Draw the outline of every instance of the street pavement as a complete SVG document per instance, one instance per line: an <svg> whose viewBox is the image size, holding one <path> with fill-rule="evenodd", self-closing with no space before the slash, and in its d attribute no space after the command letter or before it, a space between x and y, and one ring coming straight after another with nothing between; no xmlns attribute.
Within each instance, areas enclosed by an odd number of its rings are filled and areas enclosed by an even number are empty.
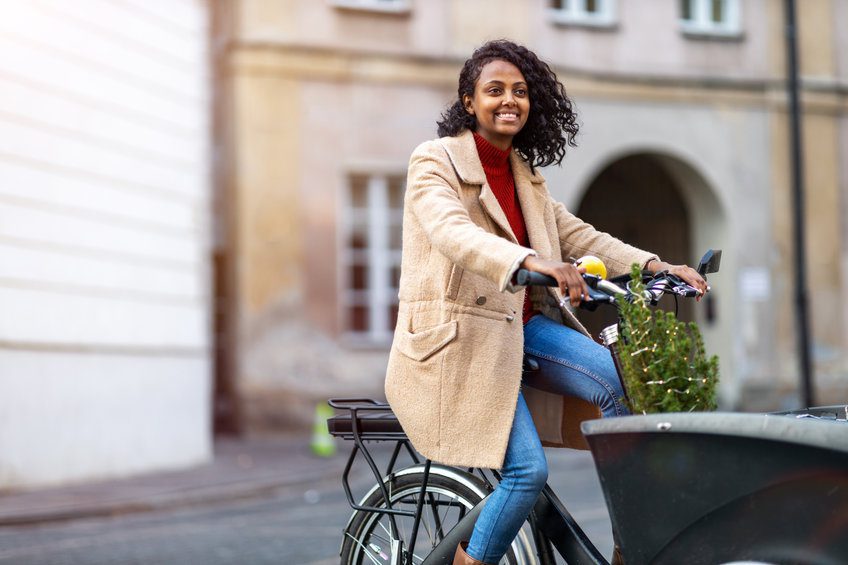
<svg viewBox="0 0 848 565"><path fill-rule="evenodd" d="M119 480L18 493L0 493L0 564L199 564L262 563L317 565L337 563L342 532L351 512L341 486L341 474L352 444L338 441L338 453L325 459L311 454L308 437L277 437L217 440L213 462L190 470L159 473ZM548 449L550 483L602 552L609 556L612 546L609 520L589 453ZM355 466L352 475L354 496L363 494L374 481L365 463ZM389 445L381 444L375 448L384 456Z"/></svg>

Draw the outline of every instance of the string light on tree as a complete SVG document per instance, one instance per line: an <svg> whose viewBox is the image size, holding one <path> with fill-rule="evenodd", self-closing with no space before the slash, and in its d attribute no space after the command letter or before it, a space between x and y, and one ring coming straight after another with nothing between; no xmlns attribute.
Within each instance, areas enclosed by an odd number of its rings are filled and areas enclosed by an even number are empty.
<svg viewBox="0 0 848 565"><path fill-rule="evenodd" d="M718 379L718 356L707 357L700 331L694 323L687 324L680 321L671 313L650 309L644 298L644 286L641 281L641 270L635 264L631 276L630 288L637 296L630 302L619 296L619 309L622 320L619 353L624 381L633 413L680 412L714 410L716 406L716 390Z"/></svg>

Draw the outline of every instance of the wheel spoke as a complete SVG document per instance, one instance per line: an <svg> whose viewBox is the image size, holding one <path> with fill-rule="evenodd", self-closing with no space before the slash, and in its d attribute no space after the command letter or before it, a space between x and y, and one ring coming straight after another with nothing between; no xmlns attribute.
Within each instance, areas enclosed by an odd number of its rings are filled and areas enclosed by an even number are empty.
<svg viewBox="0 0 848 565"><path fill-rule="evenodd" d="M449 502L445 511L444 518L448 516L455 502L460 510L458 512L459 516L456 523L458 523L464 515L462 511L463 506L460 504L458 504L458 499L454 498ZM439 523L439 530L437 536L439 542L443 539L445 534L444 529L444 525L445 521L441 520Z"/></svg>
<svg viewBox="0 0 848 565"><path fill-rule="evenodd" d="M391 539L391 533L389 528L388 528L384 525L382 520L379 520L378 523L380 526L384 531L388 537L388 539Z"/></svg>
<svg viewBox="0 0 848 565"><path fill-rule="evenodd" d="M362 553L367 557L376 565L381 565L381 563L374 558L371 554L368 547L365 546L363 542L360 541L354 537L347 534L359 547Z"/></svg>
<svg viewBox="0 0 848 565"><path fill-rule="evenodd" d="M431 548L435 546L431 529L427 517L428 513L424 507L422 507L422 512L421 521L430 543ZM426 503L426 506L430 506L432 509L432 505ZM429 492L426 496L432 496Z"/></svg>

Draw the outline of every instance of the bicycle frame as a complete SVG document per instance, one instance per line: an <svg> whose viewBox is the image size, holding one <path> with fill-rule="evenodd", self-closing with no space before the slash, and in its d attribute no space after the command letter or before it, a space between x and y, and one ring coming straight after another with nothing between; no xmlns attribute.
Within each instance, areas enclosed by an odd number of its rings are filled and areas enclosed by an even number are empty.
<svg viewBox="0 0 848 565"><path fill-rule="evenodd" d="M532 512L530 521L537 553L541 565L555 565L555 559L549 549L548 541L553 545L560 554L569 564L584 565L610 565L592 543L548 484L540 495ZM470 539L475 522L487 499L484 499L455 526L424 560L422 565L440 565L452 563L453 557L459 542Z"/></svg>

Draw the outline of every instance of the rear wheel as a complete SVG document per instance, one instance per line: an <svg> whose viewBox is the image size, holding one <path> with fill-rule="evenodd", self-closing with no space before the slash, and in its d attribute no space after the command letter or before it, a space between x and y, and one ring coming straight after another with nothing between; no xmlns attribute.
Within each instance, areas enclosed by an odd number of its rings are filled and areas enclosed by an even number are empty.
<svg viewBox="0 0 848 565"><path fill-rule="evenodd" d="M426 488L421 520L414 549L409 546L414 521L412 517L396 516L398 533L406 552L411 552L413 564L420 564L444 537L489 491L485 483L476 476L451 469L451 475L439 474L431 470ZM341 552L341 563L345 565L382 565L391 563L392 539L390 521L388 515L356 510L346 530ZM414 472L396 475L385 484L390 496L392 508L415 511L424 477L422 469ZM535 555L527 533L521 530L500 564L517 565L530 565L536 563ZM359 504L382 508L386 506L381 489L375 489Z"/></svg>

